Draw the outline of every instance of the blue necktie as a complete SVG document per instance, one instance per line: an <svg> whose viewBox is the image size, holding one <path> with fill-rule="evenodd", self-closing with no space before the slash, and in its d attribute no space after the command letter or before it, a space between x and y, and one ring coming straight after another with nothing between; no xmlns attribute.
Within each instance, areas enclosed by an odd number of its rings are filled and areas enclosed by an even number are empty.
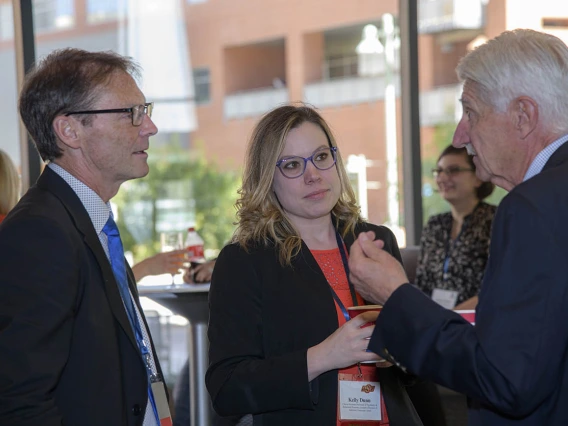
<svg viewBox="0 0 568 426"><path fill-rule="evenodd" d="M129 319L148 370L148 374L152 376L152 365L153 361L147 347L146 341L150 341L147 335L140 327L128 285L123 248L118 228L111 214L102 231L108 236L108 241L109 255L113 272L115 276L127 313ZM151 388L150 382L148 382L148 389L149 401L144 418L144 425L155 425L160 423L156 419L155 404Z"/></svg>
<svg viewBox="0 0 568 426"><path fill-rule="evenodd" d="M129 290L125 264L124 251L117 226L111 214L102 231L108 236L108 244L111 266L117 282L121 296L123 300L131 325L135 331L136 327L136 315Z"/></svg>

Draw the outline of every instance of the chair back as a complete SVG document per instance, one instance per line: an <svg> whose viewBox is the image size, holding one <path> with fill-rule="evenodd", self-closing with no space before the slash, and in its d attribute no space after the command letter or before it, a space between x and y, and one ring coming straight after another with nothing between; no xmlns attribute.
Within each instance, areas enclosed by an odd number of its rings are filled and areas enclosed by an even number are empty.
<svg viewBox="0 0 568 426"><path fill-rule="evenodd" d="M408 246L400 249L403 265L408 278L410 283L415 283L416 273L418 258L420 251L420 246Z"/></svg>

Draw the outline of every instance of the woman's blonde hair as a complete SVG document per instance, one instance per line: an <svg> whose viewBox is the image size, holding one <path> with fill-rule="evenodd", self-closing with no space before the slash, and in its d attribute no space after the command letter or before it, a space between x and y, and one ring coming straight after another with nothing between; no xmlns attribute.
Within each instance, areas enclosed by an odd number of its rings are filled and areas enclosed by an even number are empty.
<svg viewBox="0 0 568 426"><path fill-rule="evenodd" d="M274 246L282 265L290 265L293 257L298 254L301 248L301 238L297 230L286 216L273 190L273 183L277 160L284 148L289 131L306 122L312 123L319 126L325 134L331 147L337 146L329 126L314 108L302 104L298 106L290 105L277 108L266 114L256 126L249 141L245 161L242 186L238 192L240 196L236 203L238 223L232 240L248 251L253 245ZM339 227L340 221L344 236L353 231L356 224L361 221L359 208L339 151L336 152L336 166L341 186L339 199L332 211L335 226Z"/></svg>
<svg viewBox="0 0 568 426"><path fill-rule="evenodd" d="M8 155L5 151L0 150L0 215L5 215L15 206L19 199L20 187L20 180L18 172L14 164Z"/></svg>

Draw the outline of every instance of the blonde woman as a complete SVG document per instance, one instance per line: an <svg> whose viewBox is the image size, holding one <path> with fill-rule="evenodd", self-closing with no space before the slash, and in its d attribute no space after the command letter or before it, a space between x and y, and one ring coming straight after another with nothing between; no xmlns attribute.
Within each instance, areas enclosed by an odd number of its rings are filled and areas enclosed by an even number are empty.
<svg viewBox="0 0 568 426"><path fill-rule="evenodd" d="M365 350L374 326L360 327L376 319L377 312L363 314L349 321L346 308L366 303L354 290L348 279L347 255L350 247L359 232L371 230L386 243L385 249L401 260L394 234L387 228L366 223L362 219L338 148L328 125L314 109L302 105L280 107L266 114L255 128L248 147L240 197L237 202L238 227L231 243L222 250L215 266L210 293L210 365L205 379L216 411L223 416L253 414L254 424L295 426L360 424L348 407L348 388L354 383L355 388L373 390L364 398L375 401L367 425L410 425L421 424L401 384L396 367L378 369L375 364L379 359Z"/></svg>
<svg viewBox="0 0 568 426"><path fill-rule="evenodd" d="M14 164L6 152L0 150L0 221L1 223L8 213L15 205L19 199L20 193L20 180L18 172Z"/></svg>

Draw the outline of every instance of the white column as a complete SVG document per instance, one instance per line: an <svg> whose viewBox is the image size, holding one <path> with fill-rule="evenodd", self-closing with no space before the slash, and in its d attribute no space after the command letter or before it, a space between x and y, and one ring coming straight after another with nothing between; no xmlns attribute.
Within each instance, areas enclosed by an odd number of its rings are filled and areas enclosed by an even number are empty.
<svg viewBox="0 0 568 426"><path fill-rule="evenodd" d="M161 132L190 132L197 128L194 97L194 89L184 17L181 0L126 0L125 27L118 32L124 38L121 42L123 53L134 58L143 67L143 80L140 85L148 101L155 101L153 120Z"/></svg>

